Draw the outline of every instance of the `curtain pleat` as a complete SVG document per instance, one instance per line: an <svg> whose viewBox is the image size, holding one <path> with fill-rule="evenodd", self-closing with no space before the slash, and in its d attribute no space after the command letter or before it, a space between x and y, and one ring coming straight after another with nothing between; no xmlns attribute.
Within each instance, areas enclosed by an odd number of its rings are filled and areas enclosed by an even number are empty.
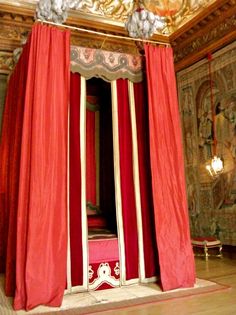
<svg viewBox="0 0 236 315"><path fill-rule="evenodd" d="M122 199L122 210L123 222L124 236L125 250L126 272L126 280L135 279L139 278L138 261L138 244L137 223L135 199L134 187L133 172L132 140L131 124L128 93L128 84L127 80L118 79L117 82L117 92L118 114L119 142L120 166L121 193Z"/></svg>
<svg viewBox="0 0 236 315"><path fill-rule="evenodd" d="M94 206L96 206L97 202L96 197L96 157L95 142L96 138L95 131L95 113L94 111L86 110L86 202L90 202Z"/></svg>
<svg viewBox="0 0 236 315"><path fill-rule="evenodd" d="M22 308L28 310L40 304L51 306L60 306L66 283L67 223L67 123L69 87L69 41L70 33L53 28L37 24L33 26L31 35L24 49L29 49L28 67L25 68L27 78L25 86L21 86L25 91L23 122L21 142L19 181L17 219L15 223L17 227L16 258L16 286L14 302L14 308L17 310ZM19 62L27 57L24 52Z"/></svg>
<svg viewBox="0 0 236 315"><path fill-rule="evenodd" d="M146 91L146 82L142 82L138 83L134 83L134 91L135 103L136 119L137 133L138 151L139 173L140 188L140 192L142 215L143 240L144 246L145 273L145 277L148 278L155 276L157 276L159 267L158 261L157 246L156 241L154 220L153 211L153 202L151 180L150 158L149 135L148 112L148 107Z"/></svg>
<svg viewBox="0 0 236 315"><path fill-rule="evenodd" d="M17 214L18 200L19 178L20 159L21 149L22 127L23 120L24 102L25 98L24 89L26 83L27 75L25 71L24 72L24 67L27 67L28 59L28 50L26 54L20 63L16 71L16 77L12 80L15 80L18 84L15 90L14 97L12 105L15 105L14 112L11 113L15 119L14 123L11 127L12 139L9 152L10 156L9 173L8 172L9 179L9 183L8 187L9 191L8 195L9 205L9 225L7 243L6 277L5 286L6 295L14 295L14 293L16 282L16 242Z"/></svg>
<svg viewBox="0 0 236 315"><path fill-rule="evenodd" d="M18 196L20 158L21 146L21 139L23 115L25 93L24 89L26 81L27 73L23 70L27 68L28 60L28 54L29 50L26 48L20 62L16 65L14 72L11 76L9 81L4 113L3 118L3 124L0 151L0 235L0 272L6 272L5 283L5 291L7 296L13 296L15 291L16 248L16 224Z"/></svg>
<svg viewBox="0 0 236 315"><path fill-rule="evenodd" d="M168 290L183 287L190 287L194 285L195 279L195 272L194 259L190 240L190 236L185 183L183 149L181 135L180 117L179 116L176 87L172 49L168 47L156 47L149 45L145 45L145 49L148 87L149 109L150 147L153 198L154 204L155 225L159 258L161 281L164 290Z"/></svg>
<svg viewBox="0 0 236 315"><path fill-rule="evenodd" d="M138 245L139 263L139 279L141 282L145 280L145 270L143 240L143 235L142 212L141 208L140 187L139 169L138 156L138 147L137 132L136 119L135 106L134 87L133 82L129 81L128 82L129 105L131 125L132 147L132 158L134 189L135 199L135 203L137 222Z"/></svg>
<svg viewBox="0 0 236 315"><path fill-rule="evenodd" d="M81 157L80 146L80 96L81 92L80 79L80 75L76 73L77 74L71 74L70 106L70 149L69 153L70 159L70 226L71 264L71 270L72 286L83 285L83 267L82 232L81 200L81 162L80 155Z"/></svg>

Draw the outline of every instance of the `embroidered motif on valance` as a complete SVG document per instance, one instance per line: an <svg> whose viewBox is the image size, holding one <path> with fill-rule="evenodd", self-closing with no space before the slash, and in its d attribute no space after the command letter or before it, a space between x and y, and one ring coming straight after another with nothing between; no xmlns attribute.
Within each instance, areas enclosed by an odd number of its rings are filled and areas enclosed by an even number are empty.
<svg viewBox="0 0 236 315"><path fill-rule="evenodd" d="M71 71L79 73L87 79L94 77L98 77L108 81L116 80L120 78L127 79L133 82L141 82L143 78L142 67L142 60L141 56L136 56L134 55L108 51L97 49L74 46L71 46Z"/></svg>

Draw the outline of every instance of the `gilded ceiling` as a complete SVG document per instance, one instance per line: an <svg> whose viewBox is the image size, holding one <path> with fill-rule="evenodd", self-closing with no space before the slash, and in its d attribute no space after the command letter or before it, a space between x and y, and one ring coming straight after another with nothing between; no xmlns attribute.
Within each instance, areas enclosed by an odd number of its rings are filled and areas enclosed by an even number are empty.
<svg viewBox="0 0 236 315"><path fill-rule="evenodd" d="M169 35L203 10L209 6L217 0L164 0L160 1L156 0L143 0L139 1L129 0L84 0L81 5L81 9L78 10L87 13L107 18L111 20L110 22L114 21L118 22L123 23L127 18L140 4L144 6L144 8L158 15L166 18L167 26L163 31L163 34Z"/></svg>
<svg viewBox="0 0 236 315"><path fill-rule="evenodd" d="M123 25L129 15L140 5L157 15L164 17L166 21L166 28L158 32L164 35L170 35L213 3L218 1L216 0L164 0L160 1L156 0L142 0L138 1L132 0L77 0L78 6L78 10L71 10L70 14L74 15L79 14L77 15L83 14L83 18L94 19L103 19L106 23L119 26ZM7 2L17 6L34 6L39 0L20 0L6 1L0 0L0 3Z"/></svg>

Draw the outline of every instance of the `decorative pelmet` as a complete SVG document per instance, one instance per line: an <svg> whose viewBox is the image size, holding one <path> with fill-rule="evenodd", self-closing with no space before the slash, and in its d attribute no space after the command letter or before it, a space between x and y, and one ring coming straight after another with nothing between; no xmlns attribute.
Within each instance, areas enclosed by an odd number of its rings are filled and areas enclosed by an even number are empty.
<svg viewBox="0 0 236 315"><path fill-rule="evenodd" d="M83 47L71 46L71 72L78 72L82 75L87 79L94 77L99 77L106 81L110 81L115 80L119 78L128 79L133 82L140 82L143 80L142 65L142 60L141 56L108 51L97 49L87 48Z"/></svg>

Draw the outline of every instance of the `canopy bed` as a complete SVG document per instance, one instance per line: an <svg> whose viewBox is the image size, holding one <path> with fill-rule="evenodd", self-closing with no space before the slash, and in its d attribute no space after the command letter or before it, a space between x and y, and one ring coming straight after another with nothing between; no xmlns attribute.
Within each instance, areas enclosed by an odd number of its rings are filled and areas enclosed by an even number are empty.
<svg viewBox="0 0 236 315"><path fill-rule="evenodd" d="M160 277L161 285L164 290L193 286L195 281L194 261L189 232L181 135L173 63L172 48L145 45L146 69L144 73L141 57L79 47L70 47L70 32L39 24L35 24L16 67L10 77L4 115L1 142L0 190L1 194L0 241L1 271L6 273L5 291L7 295L14 295L14 308L28 310L40 304L52 306L60 306L64 293L127 285L132 283L154 281Z"/></svg>

